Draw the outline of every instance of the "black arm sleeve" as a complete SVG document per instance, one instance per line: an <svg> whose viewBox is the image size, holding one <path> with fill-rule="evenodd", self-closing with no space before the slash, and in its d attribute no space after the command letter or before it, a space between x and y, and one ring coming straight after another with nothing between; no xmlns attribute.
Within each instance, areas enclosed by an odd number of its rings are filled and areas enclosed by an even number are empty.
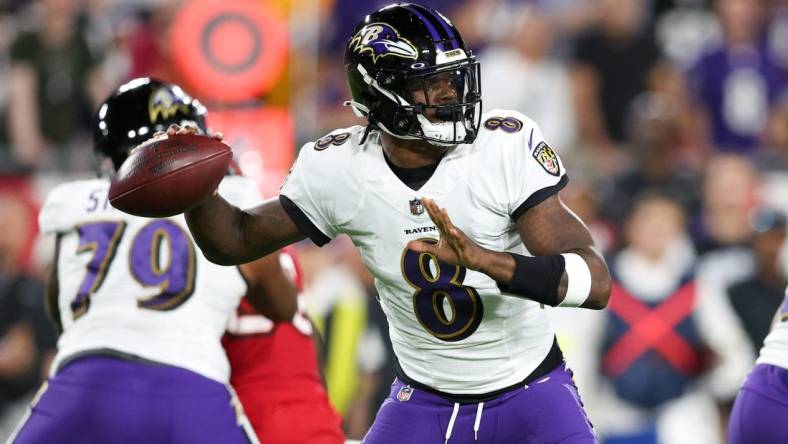
<svg viewBox="0 0 788 444"><path fill-rule="evenodd" d="M331 238L324 234L306 215L294 202L284 195L279 195L279 199L285 211L302 233L311 239L316 245L321 247L329 242Z"/></svg>

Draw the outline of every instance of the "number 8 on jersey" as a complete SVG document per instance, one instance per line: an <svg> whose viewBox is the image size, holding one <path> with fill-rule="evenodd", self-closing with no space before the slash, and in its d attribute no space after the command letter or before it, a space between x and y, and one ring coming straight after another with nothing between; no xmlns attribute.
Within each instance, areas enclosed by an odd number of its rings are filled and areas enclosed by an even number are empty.
<svg viewBox="0 0 788 444"><path fill-rule="evenodd" d="M406 281L417 290L413 294L413 305L418 321L429 333L441 340L452 342L459 341L468 337L476 331L483 317L483 306L480 296L474 288L463 285L466 269L460 266L454 266L441 262L433 255L405 249L401 261L402 273ZM419 239L429 243L437 243L435 239ZM447 303L450 313L446 313Z"/></svg>

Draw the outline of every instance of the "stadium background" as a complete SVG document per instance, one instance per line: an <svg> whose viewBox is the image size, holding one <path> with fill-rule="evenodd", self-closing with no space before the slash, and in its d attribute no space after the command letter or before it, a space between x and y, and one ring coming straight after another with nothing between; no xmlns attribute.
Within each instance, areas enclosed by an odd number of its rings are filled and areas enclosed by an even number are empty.
<svg viewBox="0 0 788 444"><path fill-rule="evenodd" d="M585 220L608 259L617 285L609 311L550 310L593 424L606 442L659 436L663 443L722 442L727 413L738 386L752 364L783 293L788 267L785 215L788 196L788 0L422 0L451 17L481 61L484 109L513 108L533 117L567 166L572 181L560 196ZM1 0L0 9L0 441L10 432L43 376L56 342L44 316L42 300L52 242L37 235L36 211L47 191L60 181L94 174L89 125L93 106L125 79L148 74L179 83L209 106L211 127L226 134L245 173L256 180L265 194L273 196L300 146L336 128L359 123L340 103L347 98L343 64L343 42L363 13L388 2L375 0L166 0ZM349 438L362 437L393 375L385 319L377 305L371 281L349 242L340 238L321 250L305 242L298 246L305 266L308 308L326 335L329 351L326 372L331 400L344 417ZM688 285L693 295L671 313L652 308ZM691 349L685 356L671 355L677 340ZM629 333L638 345L628 347L615 342ZM641 309L615 302L631 294Z"/></svg>

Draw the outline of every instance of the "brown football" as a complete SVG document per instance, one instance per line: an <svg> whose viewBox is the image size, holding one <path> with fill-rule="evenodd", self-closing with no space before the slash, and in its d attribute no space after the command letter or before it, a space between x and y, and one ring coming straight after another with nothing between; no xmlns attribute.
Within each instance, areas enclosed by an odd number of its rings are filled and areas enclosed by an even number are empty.
<svg viewBox="0 0 788 444"><path fill-rule="evenodd" d="M133 215L148 217L167 217L182 213L211 195L225 175L232 159L231 147L224 142L207 136L197 135L173 135L152 139L134 148L112 179L109 194L110 203L117 209Z"/></svg>

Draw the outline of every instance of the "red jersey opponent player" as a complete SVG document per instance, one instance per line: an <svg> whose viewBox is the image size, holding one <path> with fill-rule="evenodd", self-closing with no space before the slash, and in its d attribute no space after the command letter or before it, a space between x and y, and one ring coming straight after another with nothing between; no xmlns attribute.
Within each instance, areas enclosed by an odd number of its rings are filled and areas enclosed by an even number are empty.
<svg viewBox="0 0 788 444"><path fill-rule="evenodd" d="M245 297L229 322L227 333L222 341L231 365L231 384L235 389L247 415L261 441L274 444L340 444L344 442L340 416L331 407L320 373L316 341L313 337L313 326L301 307L290 322L274 322L257 312ZM285 248L280 255L281 268L292 277L298 289L302 290L302 275L294 251L290 248ZM284 298L270 298L272 302L288 305Z"/></svg>

